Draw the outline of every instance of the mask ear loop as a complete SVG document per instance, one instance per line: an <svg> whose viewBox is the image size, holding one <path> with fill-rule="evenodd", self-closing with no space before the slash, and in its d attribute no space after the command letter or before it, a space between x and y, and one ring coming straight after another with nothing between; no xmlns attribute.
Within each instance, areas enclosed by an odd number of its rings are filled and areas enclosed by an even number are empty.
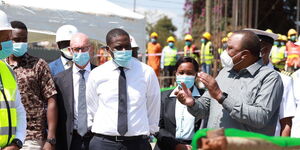
<svg viewBox="0 0 300 150"><path fill-rule="evenodd" d="M239 53L232 57L232 61L233 61L233 57L235 57L240 54L244 52L245 51L247 50L244 50L240 52ZM241 60L237 63L233 65L233 67L239 64L243 61L243 59Z"/></svg>
<svg viewBox="0 0 300 150"><path fill-rule="evenodd" d="M114 58L114 57L113 53L110 47L108 46L101 46L100 48L105 50L106 53L107 51L108 55L109 53L112 58Z"/></svg>

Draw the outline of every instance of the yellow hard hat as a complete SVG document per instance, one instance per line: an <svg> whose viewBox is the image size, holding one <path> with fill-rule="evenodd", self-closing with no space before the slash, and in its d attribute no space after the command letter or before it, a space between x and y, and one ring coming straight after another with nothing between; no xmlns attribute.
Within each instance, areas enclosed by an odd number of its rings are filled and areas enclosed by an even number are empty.
<svg viewBox="0 0 300 150"><path fill-rule="evenodd" d="M167 42L175 42L175 38L172 36L170 36L167 38Z"/></svg>
<svg viewBox="0 0 300 150"><path fill-rule="evenodd" d="M291 36L292 35L296 34L297 36L297 31L294 29L290 29L288 32L288 36L289 40Z"/></svg>
<svg viewBox="0 0 300 150"><path fill-rule="evenodd" d="M234 32L230 32L227 34L227 38L229 38L233 33Z"/></svg>
<svg viewBox="0 0 300 150"><path fill-rule="evenodd" d="M211 38L211 34L208 32L204 32L202 35L202 37L206 38L208 40L212 39Z"/></svg>
<svg viewBox="0 0 300 150"><path fill-rule="evenodd" d="M282 41L287 41L288 39L286 35L282 35L281 38Z"/></svg>
<svg viewBox="0 0 300 150"><path fill-rule="evenodd" d="M223 37L222 39L222 43L224 43L228 41L228 38L227 37Z"/></svg>
<svg viewBox="0 0 300 150"><path fill-rule="evenodd" d="M266 32L272 33L274 32L270 29L267 29Z"/></svg>
<svg viewBox="0 0 300 150"><path fill-rule="evenodd" d="M280 41L282 40L282 35L280 34L276 34L278 35L277 40Z"/></svg>
<svg viewBox="0 0 300 150"><path fill-rule="evenodd" d="M156 32L152 32L150 36L151 38L154 37L158 37L158 34Z"/></svg>
<svg viewBox="0 0 300 150"><path fill-rule="evenodd" d="M193 40L193 39L191 35L190 34L186 34L184 38L184 40L194 41Z"/></svg>

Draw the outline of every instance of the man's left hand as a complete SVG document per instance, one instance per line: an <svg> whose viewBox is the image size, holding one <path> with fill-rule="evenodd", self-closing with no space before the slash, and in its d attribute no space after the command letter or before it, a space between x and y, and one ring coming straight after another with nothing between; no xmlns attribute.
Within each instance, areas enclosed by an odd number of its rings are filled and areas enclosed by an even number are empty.
<svg viewBox="0 0 300 150"><path fill-rule="evenodd" d="M0 150L19 150L19 148L15 145L11 145L6 147L5 147L2 149Z"/></svg>
<svg viewBox="0 0 300 150"><path fill-rule="evenodd" d="M203 72L199 73L198 72L198 77L201 82L205 85L209 92L210 96L218 101L220 100L222 96L222 92L217 83L215 79L211 76Z"/></svg>
<svg viewBox="0 0 300 150"><path fill-rule="evenodd" d="M46 141L43 147L43 150L55 150L54 146L47 142Z"/></svg>

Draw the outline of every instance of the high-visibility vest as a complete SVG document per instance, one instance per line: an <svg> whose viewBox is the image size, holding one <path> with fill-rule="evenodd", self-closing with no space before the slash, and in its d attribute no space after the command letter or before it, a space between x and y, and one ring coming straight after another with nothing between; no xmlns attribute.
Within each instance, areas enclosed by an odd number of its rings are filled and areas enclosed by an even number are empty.
<svg viewBox="0 0 300 150"><path fill-rule="evenodd" d="M195 45L191 45L189 48L186 44L184 47L184 56L188 56L194 58L198 63L198 57L195 53L196 47Z"/></svg>
<svg viewBox="0 0 300 150"><path fill-rule="evenodd" d="M171 48L168 46L164 48L168 48L169 49L165 51L164 58L164 66L175 66L176 62L177 53L177 49L174 47L175 48Z"/></svg>
<svg viewBox="0 0 300 150"><path fill-rule="evenodd" d="M284 63L282 64L274 64L277 63L284 59L285 58L285 54L286 46L276 47L278 46L273 46L271 52L271 61L274 65L276 67L280 69L283 69L284 67Z"/></svg>
<svg viewBox="0 0 300 150"><path fill-rule="evenodd" d="M300 58L300 46L296 45L293 43L289 41L288 41L286 45L287 53L287 59L286 63L288 67L293 67L299 62ZM299 65L298 67L300 67Z"/></svg>
<svg viewBox="0 0 300 150"><path fill-rule="evenodd" d="M11 143L11 142L15 137L16 133L17 121L17 116L15 100L16 100L17 83L11 71L8 67L4 62L0 60L0 73L3 87L6 100L5 100L4 96L1 91L0 94L0 148L6 146Z"/></svg>
<svg viewBox="0 0 300 150"><path fill-rule="evenodd" d="M206 44L202 43L201 48L200 55L201 63L212 64L213 56L212 52L211 51L211 43L209 40Z"/></svg>

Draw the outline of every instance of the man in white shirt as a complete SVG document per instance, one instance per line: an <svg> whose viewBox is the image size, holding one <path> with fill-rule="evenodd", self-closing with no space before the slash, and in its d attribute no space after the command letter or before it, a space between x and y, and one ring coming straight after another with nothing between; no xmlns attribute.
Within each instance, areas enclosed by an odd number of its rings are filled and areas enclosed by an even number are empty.
<svg viewBox="0 0 300 150"><path fill-rule="evenodd" d="M57 100L58 98L58 114L57 135L57 139L56 150L88 150L90 139L91 141L92 135L90 129L87 125L87 116L86 99L85 95L86 91L86 83L88 79L91 69L96 67L90 63L90 59L92 55L92 51L88 37L84 34L80 33L76 33L71 39L69 49L73 55L73 59L74 63L71 68L57 74L54 78L58 93Z"/></svg>
<svg viewBox="0 0 300 150"><path fill-rule="evenodd" d="M151 150L151 147L148 141L148 136L159 131L158 125L160 112L160 90L158 80L152 68L132 57L132 53L129 35L126 31L117 28L109 31L106 37L107 49L112 56L113 59L94 69L90 74L87 87L88 124L92 126L92 131L95 135L90 142L90 150L117 150L121 149L134 150Z"/></svg>
<svg viewBox="0 0 300 150"><path fill-rule="evenodd" d="M295 71L292 75L294 88L294 92L296 104L296 107L297 105L296 110L295 117L293 119L293 126L291 132L291 137L295 137L300 138L300 91L299 93L300 85L300 70Z"/></svg>

